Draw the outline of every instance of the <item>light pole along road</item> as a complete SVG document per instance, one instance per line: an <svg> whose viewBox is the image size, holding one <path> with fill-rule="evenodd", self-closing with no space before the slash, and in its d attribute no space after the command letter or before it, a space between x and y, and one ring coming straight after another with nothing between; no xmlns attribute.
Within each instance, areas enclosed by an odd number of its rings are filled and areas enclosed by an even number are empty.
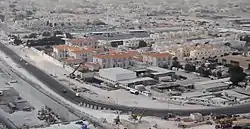
<svg viewBox="0 0 250 129"><path fill-rule="evenodd" d="M244 104L235 106L225 107L212 108L198 109L158 109L139 107L135 107L122 105L114 104L108 104L104 102L96 101L81 97L76 97L74 92L69 89L66 89L68 93L63 93L62 90L63 85L53 78L38 68L31 64L27 65L25 64L25 60L21 61L20 62L21 57L14 52L9 48L2 43L0 43L0 50L2 51L7 55L14 61L21 66L31 74L55 92L57 93L66 99L76 104L83 103L94 106L99 107L105 108L113 110L119 110L123 112L127 112L138 113L148 116L156 116L161 117L165 116L169 113L172 113L180 115L188 115L191 113L196 113L198 112L202 114L208 114L212 113L219 114L229 114L246 113L250 112L250 104Z"/></svg>

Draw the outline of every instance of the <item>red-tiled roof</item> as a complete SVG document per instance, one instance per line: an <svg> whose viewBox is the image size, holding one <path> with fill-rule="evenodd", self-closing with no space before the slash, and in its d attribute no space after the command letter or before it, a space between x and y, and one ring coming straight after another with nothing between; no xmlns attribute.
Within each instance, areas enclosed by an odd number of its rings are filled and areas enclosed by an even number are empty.
<svg viewBox="0 0 250 129"><path fill-rule="evenodd" d="M114 53L114 52L106 54L101 55L103 54L98 54L93 57L104 59L111 58L126 58L136 56L138 53L134 51L129 51L127 52L118 52Z"/></svg>

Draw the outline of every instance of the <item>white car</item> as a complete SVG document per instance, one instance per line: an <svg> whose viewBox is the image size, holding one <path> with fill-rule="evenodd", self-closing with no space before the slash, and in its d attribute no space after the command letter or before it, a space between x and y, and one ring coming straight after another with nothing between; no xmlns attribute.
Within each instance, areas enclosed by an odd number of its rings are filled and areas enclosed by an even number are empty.
<svg viewBox="0 0 250 129"><path fill-rule="evenodd" d="M25 65L28 65L28 63L25 63Z"/></svg>
<svg viewBox="0 0 250 129"><path fill-rule="evenodd" d="M19 60L22 61L22 59Z"/></svg>
<svg viewBox="0 0 250 129"><path fill-rule="evenodd" d="M80 93L76 93L76 97L80 97Z"/></svg>
<svg viewBox="0 0 250 129"><path fill-rule="evenodd" d="M17 83L17 80L11 80L10 83Z"/></svg>

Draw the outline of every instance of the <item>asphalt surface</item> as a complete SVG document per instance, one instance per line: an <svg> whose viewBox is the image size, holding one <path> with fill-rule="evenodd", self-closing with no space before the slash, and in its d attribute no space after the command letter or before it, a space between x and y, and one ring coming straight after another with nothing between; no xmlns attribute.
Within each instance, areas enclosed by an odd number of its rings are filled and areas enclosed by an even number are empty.
<svg viewBox="0 0 250 129"><path fill-rule="evenodd" d="M68 93L63 93L63 90L62 90L64 86L61 84L56 80L41 70L34 66L30 64L28 65L24 64L26 63L24 59L22 60L24 61L20 61L21 57L14 52L9 48L4 45L4 44L0 43L0 50L2 51L18 64L25 69L35 77L54 91L66 99L74 103L78 104L81 102L100 107L107 108L114 110L119 110L123 112L127 112L138 113L145 115L152 116L157 116L161 117L165 116L169 113L172 113L180 115L188 115L191 113L196 113L198 112L204 114L208 114L212 113L217 114L230 114L245 113L249 113L250 111L250 104L247 104L230 107L215 108L203 109L157 109L147 108L137 107L133 107L122 105L113 104L109 104L102 102L92 100L81 97L76 97L74 92L66 88L67 92Z"/></svg>
<svg viewBox="0 0 250 129"><path fill-rule="evenodd" d="M0 122L5 124L5 126L9 129L18 129L18 127L7 118L4 114L5 114L4 111L3 112L0 108Z"/></svg>

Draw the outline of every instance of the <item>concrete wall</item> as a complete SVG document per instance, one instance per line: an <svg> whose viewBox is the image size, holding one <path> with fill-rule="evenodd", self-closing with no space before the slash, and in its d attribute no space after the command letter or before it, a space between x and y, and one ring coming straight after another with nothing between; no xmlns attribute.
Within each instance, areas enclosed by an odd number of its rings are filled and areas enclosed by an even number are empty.
<svg viewBox="0 0 250 129"><path fill-rule="evenodd" d="M51 62L52 62L60 67L65 68L65 70L67 70L69 72L73 72L74 70L74 68L70 67L72 66L67 65L62 62L61 62L58 60L48 55L42 51L40 51L33 47L31 47L30 50L31 50L39 55L43 57L47 60ZM75 74L77 75L81 75L81 72L76 71Z"/></svg>
<svg viewBox="0 0 250 129"><path fill-rule="evenodd" d="M42 51L40 51L33 47L31 47L30 50L31 50L41 56L42 56L49 61L50 61L61 67L63 67L63 63L50 56L46 54Z"/></svg>

